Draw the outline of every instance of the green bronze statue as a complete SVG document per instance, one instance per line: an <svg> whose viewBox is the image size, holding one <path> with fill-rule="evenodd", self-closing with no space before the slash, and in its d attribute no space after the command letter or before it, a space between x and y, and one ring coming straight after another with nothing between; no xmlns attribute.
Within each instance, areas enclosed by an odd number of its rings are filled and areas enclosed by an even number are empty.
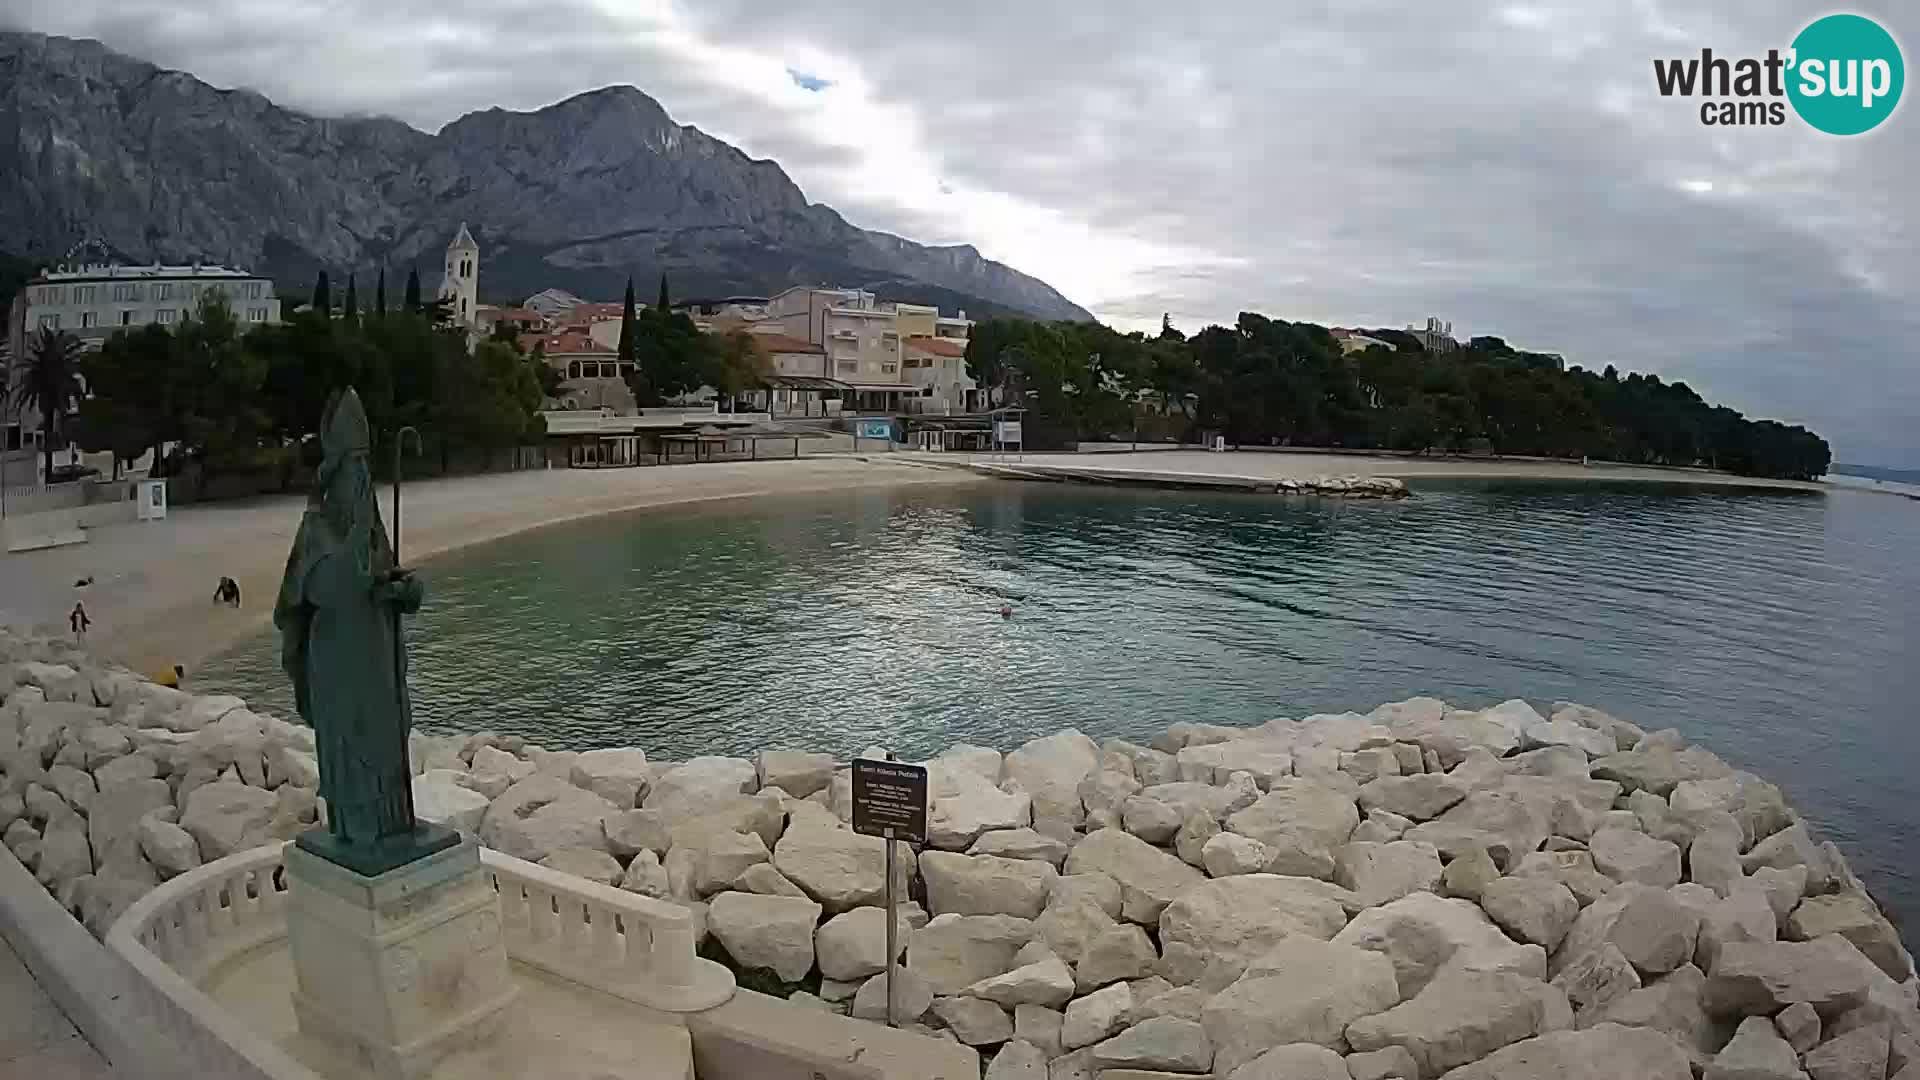
<svg viewBox="0 0 1920 1080"><path fill-rule="evenodd" d="M322 797L326 800L328 824L298 836L298 845L319 857L371 877L458 842L452 830L416 822L412 802L408 739L412 721L400 617L418 612L425 591L411 571L398 566L372 492L369 424L357 393L349 387L330 401L321 425L323 459L287 564L273 618L282 636L282 666L292 681L298 714L315 731Z"/></svg>

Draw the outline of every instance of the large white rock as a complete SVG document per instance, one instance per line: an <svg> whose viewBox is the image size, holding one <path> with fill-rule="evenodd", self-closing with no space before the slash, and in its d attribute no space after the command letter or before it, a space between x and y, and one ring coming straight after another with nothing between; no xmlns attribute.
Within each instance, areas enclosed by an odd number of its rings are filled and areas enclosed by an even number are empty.
<svg viewBox="0 0 1920 1080"><path fill-rule="evenodd" d="M1510 872L1515 876L1541 876L1557 881L1569 889L1581 906L1591 904L1610 892L1617 884L1614 880L1599 872L1594 866L1590 852L1583 850L1533 852L1523 856Z"/></svg>
<svg viewBox="0 0 1920 1080"><path fill-rule="evenodd" d="M553 851L564 847L607 848L603 821L618 809L608 801L556 777L535 775L515 784L489 806L480 823L480 842L513 857L536 862Z"/></svg>
<svg viewBox="0 0 1920 1080"><path fill-rule="evenodd" d="M755 793L758 785L758 773L753 763L745 758L701 756L680 764L653 779L644 800L644 808L664 811L674 816L694 816L714 805L740 795Z"/></svg>
<svg viewBox="0 0 1920 1080"><path fill-rule="evenodd" d="M1210 785L1223 784L1233 772L1242 771L1250 773L1261 787L1268 787L1275 781L1293 775L1293 761L1288 741L1272 739L1233 739L1233 740L1183 748L1175 756L1177 773L1182 780Z"/></svg>
<svg viewBox="0 0 1920 1080"><path fill-rule="evenodd" d="M1226 1080L1348 1080L1351 1074L1340 1055L1325 1047L1315 1044L1292 1044L1272 1048L1226 1075Z"/></svg>
<svg viewBox="0 0 1920 1080"><path fill-rule="evenodd" d="M1667 890L1643 889L1635 892L1619 913L1607 936L1643 976L1659 975L1674 970L1693 959L1701 918L1699 912L1681 903Z"/></svg>
<svg viewBox="0 0 1920 1080"><path fill-rule="evenodd" d="M602 826L609 850L619 858L630 857L642 851L649 851L657 856L671 850L672 837L667 817L658 811L636 809L614 812L603 819Z"/></svg>
<svg viewBox="0 0 1920 1080"><path fill-rule="evenodd" d="M70 809L64 808L49 819L40 837L40 851L35 873L37 879L56 893L69 883L93 873L95 865L87 838L86 819Z"/></svg>
<svg viewBox="0 0 1920 1080"><path fill-rule="evenodd" d="M1353 1050L1365 1052L1396 1044L1407 1049L1419 1065L1423 1076L1436 1076L1458 1066L1478 1060L1511 1043L1572 1026L1572 1013L1564 993L1539 981L1511 973L1449 971L1433 981L1417 995L1389 1010L1356 1020L1345 1031Z"/></svg>
<svg viewBox="0 0 1920 1080"><path fill-rule="evenodd" d="M1867 972L1860 967L1861 954L1850 942L1836 934L1805 942L1731 942L1724 945L1709 976L1706 998L1709 1011L1720 1016L1768 1015L1799 1002L1806 1002L1825 1020L1831 1020L1866 1001L1869 987Z"/></svg>
<svg viewBox="0 0 1920 1080"><path fill-rule="evenodd" d="M126 780L104 788L94 798L88 814L88 838L92 852L97 862L103 865L140 855L139 823L149 813L173 806L172 793L165 781L154 779Z"/></svg>
<svg viewBox="0 0 1920 1080"><path fill-rule="evenodd" d="M744 967L770 969L785 982L799 982L814 965L814 932L822 910L819 904L805 899L724 891L713 898L708 908L708 926L736 963Z"/></svg>
<svg viewBox="0 0 1920 1080"><path fill-rule="evenodd" d="M157 815L148 815L140 820L138 828L141 850L164 881L201 865L197 842L185 829Z"/></svg>
<svg viewBox="0 0 1920 1080"><path fill-rule="evenodd" d="M1564 963L1551 982L1566 994L1584 1024L1591 1017L1602 1015L1610 1005L1642 987L1639 975L1618 947L1609 942L1603 942L1597 947L1588 949Z"/></svg>
<svg viewBox="0 0 1920 1080"><path fill-rule="evenodd" d="M1868 1024L1835 1036L1806 1054L1803 1063L1812 1080L1883 1080L1888 1074L1889 1030L1884 1024Z"/></svg>
<svg viewBox="0 0 1920 1080"><path fill-rule="evenodd" d="M1127 799L1121 806L1121 820L1126 831L1150 843L1163 844L1170 840L1179 829L1184 820L1183 814L1173 807L1156 799L1134 796Z"/></svg>
<svg viewBox="0 0 1920 1080"><path fill-rule="evenodd" d="M1433 819L1409 828L1402 839L1432 843L1446 858L1455 858L1476 846L1485 849L1500 867L1512 867L1525 854L1537 850L1551 832L1550 812L1542 807L1539 800L1516 791L1503 788L1474 790L1465 799ZM1556 783L1547 778L1528 778Z"/></svg>
<svg viewBox="0 0 1920 1080"><path fill-rule="evenodd" d="M1637 1028L1649 1028L1665 1033L1698 1061L1704 1063L1721 1047L1725 1032L1706 1013L1701 1002L1706 980L1701 970L1689 963L1649 985L1622 995L1598 1014L1598 1021ZM1595 1015L1576 1010L1577 1026L1589 1026L1596 1022Z"/></svg>
<svg viewBox="0 0 1920 1080"><path fill-rule="evenodd" d="M1612 735L1579 723L1567 716L1559 716L1554 719L1527 726L1522 733L1522 748L1530 750L1546 747L1574 747L1593 757L1605 756L1616 752L1618 748Z"/></svg>
<svg viewBox="0 0 1920 1080"><path fill-rule="evenodd" d="M440 825L467 833L477 833L489 805L487 797L458 782L455 777L459 775L446 770L432 770L413 777L411 784L415 814L420 821Z"/></svg>
<svg viewBox="0 0 1920 1080"><path fill-rule="evenodd" d="M277 801L272 792L235 782L220 781L200 786L189 796L179 824L193 836L204 861L210 862L242 850L270 842Z"/></svg>
<svg viewBox="0 0 1920 1080"><path fill-rule="evenodd" d="M938 769L929 768L929 798L928 839L930 847L955 851L965 850L982 834L990 831L1025 828L1033 818L1033 798L1023 790L1004 791L984 775L984 769L953 763Z"/></svg>
<svg viewBox="0 0 1920 1080"><path fill-rule="evenodd" d="M1131 991L1127 984L1121 982L1070 1002L1065 1011L1061 1033L1062 1047L1069 1050L1092 1045L1109 1037L1125 1027L1133 1005Z"/></svg>
<svg viewBox="0 0 1920 1080"><path fill-rule="evenodd" d="M1092 740L1077 730L1069 730L1030 741L1005 757L1003 774L1032 796L1034 820L1050 819L1075 826L1084 819L1084 809L1078 790L1081 781L1098 766L1099 749Z"/></svg>
<svg viewBox="0 0 1920 1080"><path fill-rule="evenodd" d="M1046 862L1004 858L989 855L971 856L940 851L927 851L920 856L919 869L926 886L930 913L936 915L950 913L965 915L1013 915L1029 919L1038 917L1045 906L1052 880L1058 877L1057 871Z"/></svg>
<svg viewBox="0 0 1920 1080"><path fill-rule="evenodd" d="M833 917L819 927L815 935L816 957L824 978L841 981L854 981L883 972L886 967L886 918L884 909L876 907L861 907ZM896 926L896 947L904 953L912 931L903 918Z"/></svg>
<svg viewBox="0 0 1920 1080"><path fill-rule="evenodd" d="M1375 953L1298 936L1284 939L1251 964L1239 979L1205 1003L1201 1020L1215 1048L1217 1072L1225 1073L1276 1045L1307 1042L1338 1048L1350 1021L1392 1008L1400 999L1391 962Z"/></svg>
<svg viewBox="0 0 1920 1080"><path fill-rule="evenodd" d="M1913 972L1912 962L1897 933L1866 892L1844 891L1836 894L1806 898L1793 910L1785 925L1785 937L1794 941L1809 941L1828 934L1838 934L1844 937L1897 982L1904 982Z"/></svg>
<svg viewBox="0 0 1920 1080"><path fill-rule="evenodd" d="M1648 741L1663 733L1656 733L1630 751L1617 752L1592 761L1591 773L1595 778L1618 781L1629 790L1647 790L1664 798L1682 781L1716 779L1731 775L1732 769L1715 755L1699 747L1678 748L1673 744L1677 737L1656 742Z"/></svg>
<svg viewBox="0 0 1920 1080"><path fill-rule="evenodd" d="M1560 1030L1511 1044L1479 1060L1446 1073L1446 1080L1691 1080L1692 1072L1687 1054L1668 1037L1652 1029L1603 1024L1583 1030Z"/></svg>
<svg viewBox="0 0 1920 1080"><path fill-rule="evenodd" d="M1607 827L1594 834L1588 846L1597 869L1615 880L1636 882L1661 888L1671 887L1681 881L1681 864L1679 848L1671 842L1656 839L1642 832Z"/></svg>
<svg viewBox="0 0 1920 1080"><path fill-rule="evenodd" d="M1790 1045L1779 1035L1770 1021L1764 1017L1749 1017L1741 1023L1734 1036L1705 1069L1705 1080L1806 1080L1806 1074L1800 1070L1798 1058Z"/></svg>
<svg viewBox="0 0 1920 1080"><path fill-rule="evenodd" d="M1126 923L1115 926L1087 943L1075 972L1076 989L1084 993L1118 981L1140 979L1152 974L1159 957L1144 929L1136 924Z"/></svg>
<svg viewBox="0 0 1920 1080"><path fill-rule="evenodd" d="M934 991L911 971L895 967L888 973L875 974L863 983L854 998L851 1014L855 1019L884 1020L886 1016L889 978L897 978L897 987L894 991L895 1020L901 1024L916 1020L927 1012L934 998Z"/></svg>
<svg viewBox="0 0 1920 1080"><path fill-rule="evenodd" d="M959 993L976 983L1010 971L1015 953L1032 938L1033 922L1012 916L975 916L941 915L930 920L925 926L913 932L907 950L907 968L929 987L932 993L943 996ZM990 998L1004 1005L1019 1003ZM1071 974L1066 977L1071 994Z"/></svg>
<svg viewBox="0 0 1920 1080"><path fill-rule="evenodd" d="M1034 923L1034 935L1069 964L1079 964L1088 943L1117 926L1116 917L1120 909L1117 884L1112 886L1111 896L1094 889L1055 887L1046 907ZM1087 874L1061 879L1072 882L1094 879L1096 875ZM1096 879L1113 885L1112 880L1103 874Z"/></svg>
<svg viewBox="0 0 1920 1080"><path fill-rule="evenodd" d="M860 906L879 904L883 901L886 881L886 841L823 824L795 822L781 837L773 852L774 867L834 914ZM914 869L915 859L906 844L896 844L896 886L903 897Z"/></svg>
<svg viewBox="0 0 1920 1080"><path fill-rule="evenodd" d="M1208 876L1216 878L1264 872L1275 857L1273 849L1253 838L1230 832L1221 832L1208 839L1201 847L1200 857Z"/></svg>
<svg viewBox="0 0 1920 1080"><path fill-rule="evenodd" d="M600 884L610 886L618 884L624 876L623 868L612 856L603 850L582 848L562 848L550 854L540 862L541 866Z"/></svg>
<svg viewBox="0 0 1920 1080"><path fill-rule="evenodd" d="M1170 854L1118 829L1103 829L1083 838L1074 846L1065 863L1066 873L1070 875L1094 871L1106 874L1119 884L1122 896L1122 916L1130 921L1146 924L1156 922L1169 902L1206 879L1202 873Z"/></svg>
<svg viewBox="0 0 1920 1080"><path fill-rule="evenodd" d="M762 750L755 759L761 788L778 788L795 798L804 798L818 791L826 789L832 780L836 765L832 754L794 751Z"/></svg>
<svg viewBox="0 0 1920 1080"><path fill-rule="evenodd" d="M672 894L671 881L657 854L650 850L643 849L632 856L619 883L619 887L624 890L659 899L676 899Z"/></svg>
<svg viewBox="0 0 1920 1080"><path fill-rule="evenodd" d="M1020 1039L1015 1039L1005 1044L995 1056L985 1071L984 1080L1048 1080L1048 1059L1044 1051L1030 1042Z"/></svg>
<svg viewBox="0 0 1920 1080"><path fill-rule="evenodd" d="M1334 852L1347 842L1360 821L1353 797L1314 781L1291 778L1276 781L1265 795L1252 805L1231 815L1226 823L1231 831L1257 839L1276 851L1269 868L1275 873L1330 878L1334 868Z"/></svg>
<svg viewBox="0 0 1920 1080"><path fill-rule="evenodd" d="M573 762L569 776L572 783L602 797L619 809L630 809L636 807L640 794L646 789L651 773L644 751L634 748L611 748L583 751Z"/></svg>
<svg viewBox="0 0 1920 1080"><path fill-rule="evenodd" d="M1073 974L1062 960L1049 952L1034 962L1016 967L1002 974L984 978L963 988L965 994L989 1000L1010 1008L1034 1006L1052 1009L1065 1005L1073 996L1076 988Z"/></svg>
<svg viewBox="0 0 1920 1080"><path fill-rule="evenodd" d="M1500 927L1517 940L1538 945L1550 952L1555 949L1571 927L1580 909L1572 893L1557 881L1545 877L1529 876L1510 876L1493 881L1482 891L1479 901L1483 909Z"/></svg>
<svg viewBox="0 0 1920 1080"><path fill-rule="evenodd" d="M982 833L966 851L973 855L993 855L1005 858L1043 861L1057 868L1062 866L1071 849L1069 844L1059 839L1041 834L1030 828L998 829Z"/></svg>
<svg viewBox="0 0 1920 1080"><path fill-rule="evenodd" d="M1343 846L1336 852L1333 882L1354 892L1357 904L1368 907L1377 906L1416 892L1436 890L1444 870L1437 852L1431 845L1410 841L1396 841L1387 843L1354 842Z"/></svg>
<svg viewBox="0 0 1920 1080"><path fill-rule="evenodd" d="M1006 1010L998 1005L980 998L964 996L935 997L931 1005L933 1012L964 1046L979 1046L1005 1042L1014 1034L1012 1021Z"/></svg>
<svg viewBox="0 0 1920 1080"><path fill-rule="evenodd" d="M1543 979L1546 974L1546 954L1539 946L1515 944L1472 902L1417 892L1385 905L1360 912L1332 941L1384 954L1392 961L1401 995L1409 997L1418 993L1442 970L1450 967L1486 971L1515 971Z"/></svg>
<svg viewBox="0 0 1920 1080"><path fill-rule="evenodd" d="M1093 1047L1089 1058L1096 1069L1152 1070L1185 1074L1204 1072L1211 1066L1213 1055L1211 1044L1205 1031L1200 1023L1171 1017L1156 1017L1140 1023Z"/></svg>
<svg viewBox="0 0 1920 1080"><path fill-rule="evenodd" d="M1235 876L1209 881L1188 890L1166 908L1159 921L1162 954L1161 973L1175 984L1198 984L1208 989L1224 987L1283 940L1296 935L1321 940L1332 938L1346 925L1346 910L1335 896L1338 888L1313 879L1265 874Z"/></svg>
<svg viewBox="0 0 1920 1080"><path fill-rule="evenodd" d="M759 834L720 828L708 828L686 832L678 832L667 861L670 866L678 862L687 868L689 884L697 898L704 898L728 888L751 868L769 862L770 854Z"/></svg>

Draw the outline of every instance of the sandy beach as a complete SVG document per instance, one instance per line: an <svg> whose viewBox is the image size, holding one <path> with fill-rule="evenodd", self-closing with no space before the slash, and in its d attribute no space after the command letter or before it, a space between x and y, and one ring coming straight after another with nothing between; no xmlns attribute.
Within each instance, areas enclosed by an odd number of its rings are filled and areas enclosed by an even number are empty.
<svg viewBox="0 0 1920 1080"><path fill-rule="evenodd" d="M1219 453L1185 449L1028 454L1023 459L1053 467L1211 474L1279 479L1304 479L1329 475L1397 478L1412 484L1422 479L1520 479L1662 483L1814 491L1828 490L1823 483L1746 477L1705 469L1639 467L1608 463L1585 464L1547 459L1511 459L1432 458L1340 453L1254 450ZM929 454L924 460L976 459L985 462L1003 460L996 454Z"/></svg>
<svg viewBox="0 0 1920 1080"><path fill-rule="evenodd" d="M304 499L300 495L175 508L167 521L94 529L85 545L0 556L0 618L63 627L74 600L83 600L94 623L87 642L97 653L146 672L177 662L191 668L265 626ZM404 494L403 555L414 566L453 549L571 520L638 509L716 500L923 485L991 482L956 467L975 455L902 453L604 470L546 470L416 482ZM1185 450L1087 454L1034 454L1026 459L1058 466L1302 478L1329 475L1391 476L1417 484L1421 479L1487 478L1674 483L1822 490L1824 485L1753 479L1700 470L1642 468L1540 461L1419 459L1288 452L1209 453ZM239 581L245 603L239 611L211 603L214 585L223 573ZM379 492L383 513L390 513L390 488ZM93 584L79 590L73 583L88 576Z"/></svg>
<svg viewBox="0 0 1920 1080"><path fill-rule="evenodd" d="M178 662L190 669L268 624L285 561L304 506L304 495L176 507L165 521L92 530L87 544L0 556L0 619L63 627L75 599L83 601L94 624L86 642L97 654L147 672ZM415 566L453 549L576 519L652 507L761 496L985 482L964 472L837 456L788 460L601 470L543 470L410 482L403 491L402 558ZM242 589L243 606L237 610L211 602L220 575L235 577ZM379 485L380 508L391 529L391 487ZM73 583L91 575L93 583L82 590Z"/></svg>

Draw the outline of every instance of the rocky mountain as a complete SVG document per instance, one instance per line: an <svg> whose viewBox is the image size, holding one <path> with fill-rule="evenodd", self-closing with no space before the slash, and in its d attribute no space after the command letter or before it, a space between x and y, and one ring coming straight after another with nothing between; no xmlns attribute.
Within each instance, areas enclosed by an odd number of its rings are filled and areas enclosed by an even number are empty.
<svg viewBox="0 0 1920 1080"><path fill-rule="evenodd" d="M231 261L270 272L295 296L322 266L334 272L417 265L429 290L437 283L442 249L460 222L468 222L482 248L482 299L513 299L552 285L597 298L615 299L630 272L649 290L656 273L668 272L676 295L764 294L795 283L864 285L886 298L923 300L981 315L1008 311L1050 318L1090 317L1046 283L983 257L972 246L931 247L851 225L830 207L810 202L776 162L755 159L691 126L676 124L657 102L633 87L608 87L528 113L493 109L466 115L432 135L386 118L322 118L286 109L251 91L223 89L115 52L97 42L0 31L0 250L57 256L82 239L98 240L124 260Z"/></svg>

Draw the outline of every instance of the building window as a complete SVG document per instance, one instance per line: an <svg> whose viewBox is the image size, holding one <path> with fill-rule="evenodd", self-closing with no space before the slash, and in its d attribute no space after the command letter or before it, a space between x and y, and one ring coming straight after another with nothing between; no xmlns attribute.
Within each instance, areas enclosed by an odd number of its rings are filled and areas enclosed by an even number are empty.
<svg viewBox="0 0 1920 1080"><path fill-rule="evenodd" d="M883 374L892 375L897 374L899 365L895 362L891 361L882 361L881 368Z"/></svg>
<svg viewBox="0 0 1920 1080"><path fill-rule="evenodd" d="M90 286L76 286L74 290L75 294L74 301L76 305L89 305L94 304L97 288Z"/></svg>
<svg viewBox="0 0 1920 1080"><path fill-rule="evenodd" d="M124 309L119 312L119 324L123 327L132 325L134 312L129 309Z"/></svg>
<svg viewBox="0 0 1920 1080"><path fill-rule="evenodd" d="M80 313L80 327L84 329L95 328L98 324L98 316L97 312L91 311L84 311Z"/></svg>
<svg viewBox="0 0 1920 1080"><path fill-rule="evenodd" d="M256 300L261 298L263 294L263 282L251 282L246 285L246 294L247 298Z"/></svg>
<svg viewBox="0 0 1920 1080"><path fill-rule="evenodd" d="M582 377L582 367L581 363L577 361L572 361L568 367L568 379L578 379Z"/></svg>
<svg viewBox="0 0 1920 1080"><path fill-rule="evenodd" d="M44 304L59 304L63 302L63 287L52 286L43 288L40 301Z"/></svg>
<svg viewBox="0 0 1920 1080"><path fill-rule="evenodd" d="M21 449L22 443L22 429L19 423L6 424L4 435L4 442L0 442L0 448L9 451L16 451Z"/></svg>
<svg viewBox="0 0 1920 1080"><path fill-rule="evenodd" d="M173 287L171 283L162 282L154 284L154 291L153 298L157 301L163 301L171 299Z"/></svg>
<svg viewBox="0 0 1920 1080"><path fill-rule="evenodd" d="M156 319L159 324L166 325L174 322L175 312L171 309L159 309L156 313Z"/></svg>
<svg viewBox="0 0 1920 1080"><path fill-rule="evenodd" d="M123 302L135 301L140 299L138 285L134 283L120 283L113 286L112 300Z"/></svg>
<svg viewBox="0 0 1920 1080"><path fill-rule="evenodd" d="M39 327L45 329L59 329L60 325L60 316L56 313L50 314L43 314L39 316L38 323Z"/></svg>
<svg viewBox="0 0 1920 1080"><path fill-rule="evenodd" d="M248 320L251 322L264 322L267 317L267 313L268 309L264 307L251 307L248 312Z"/></svg>

